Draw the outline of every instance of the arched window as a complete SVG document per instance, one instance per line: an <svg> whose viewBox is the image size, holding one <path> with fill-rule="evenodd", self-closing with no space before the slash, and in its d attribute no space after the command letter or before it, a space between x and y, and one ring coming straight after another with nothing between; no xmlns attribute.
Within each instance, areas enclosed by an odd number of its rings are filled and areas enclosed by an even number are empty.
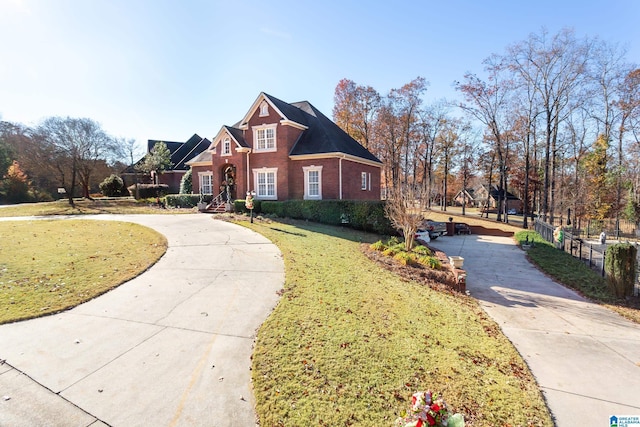
<svg viewBox="0 0 640 427"><path fill-rule="evenodd" d="M260 105L260 110L259 115L260 117L264 117L269 115L268 104L266 101L263 101Z"/></svg>
<svg viewBox="0 0 640 427"><path fill-rule="evenodd" d="M229 138L228 137L223 140L222 149L222 151L221 155L231 155L231 142Z"/></svg>

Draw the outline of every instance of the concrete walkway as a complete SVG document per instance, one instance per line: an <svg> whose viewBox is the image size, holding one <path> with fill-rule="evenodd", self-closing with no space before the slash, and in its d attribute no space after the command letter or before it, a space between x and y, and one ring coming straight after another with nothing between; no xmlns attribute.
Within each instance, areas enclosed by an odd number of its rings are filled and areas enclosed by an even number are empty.
<svg viewBox="0 0 640 427"><path fill-rule="evenodd" d="M463 256L464 268L468 272L467 287L470 294L478 300L483 308L498 324L520 353L537 379L558 427L591 426L608 426L610 415L640 415L640 327L611 311L589 302L574 292L552 281L528 262L523 251L516 246L512 238L473 235L469 236L445 236L429 243L451 256Z"/></svg>
<svg viewBox="0 0 640 427"><path fill-rule="evenodd" d="M278 302L277 292L284 284L284 265L279 250L265 238L242 227L212 219L210 215L190 215L139 215L117 216L101 215L95 219L135 222L155 229L169 238L168 252L149 271L102 296L61 314L0 326L0 366L0 427L43 426L255 426L254 403L250 378L250 360L256 330Z"/></svg>

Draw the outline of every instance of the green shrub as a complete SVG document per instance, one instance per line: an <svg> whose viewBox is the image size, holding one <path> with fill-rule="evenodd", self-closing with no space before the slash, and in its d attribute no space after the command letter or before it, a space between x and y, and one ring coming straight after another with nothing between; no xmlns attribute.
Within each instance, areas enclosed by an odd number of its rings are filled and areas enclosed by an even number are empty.
<svg viewBox="0 0 640 427"><path fill-rule="evenodd" d="M138 197L141 199L164 197L168 192L169 187L165 184L137 184L138 188ZM128 187L129 193L135 197L136 191L136 184Z"/></svg>
<svg viewBox="0 0 640 427"><path fill-rule="evenodd" d="M424 256L419 259L420 264L427 266L432 269L440 270L442 267L442 265L439 259L435 257L431 256Z"/></svg>
<svg viewBox="0 0 640 427"><path fill-rule="evenodd" d="M432 255L432 251L428 248L422 245L416 245L412 250L414 253L422 255L428 256Z"/></svg>
<svg viewBox="0 0 640 427"><path fill-rule="evenodd" d="M103 195L107 197L117 197L125 195L129 195L122 179L118 175L112 174L103 180L99 185L100 190Z"/></svg>
<svg viewBox="0 0 640 427"><path fill-rule="evenodd" d="M402 243L398 237L397 236L393 236L388 240L387 245L390 246L394 246L399 245Z"/></svg>
<svg viewBox="0 0 640 427"><path fill-rule="evenodd" d="M622 243L609 246L606 251L605 258L605 269L607 282L612 293L616 298L622 298L633 295L635 280L636 260L637 250L634 245L627 243Z"/></svg>
<svg viewBox="0 0 640 427"><path fill-rule="evenodd" d="M395 256L399 252L398 248L394 246L395 247L388 247L382 251L383 255L387 256L391 256L391 257Z"/></svg>
<svg viewBox="0 0 640 427"><path fill-rule="evenodd" d="M380 240L378 240L378 241L370 245L370 247L372 250L379 251L381 252L387 248L387 246Z"/></svg>
<svg viewBox="0 0 640 427"><path fill-rule="evenodd" d="M395 259L404 265L416 265L418 262L414 254L407 252L398 252L398 253L394 255L394 259Z"/></svg>
<svg viewBox="0 0 640 427"><path fill-rule="evenodd" d="M202 202L207 203L211 202L213 196L211 195L187 194L172 194L165 197L167 206L171 207L182 208L189 208L196 207L200 201L202 196Z"/></svg>

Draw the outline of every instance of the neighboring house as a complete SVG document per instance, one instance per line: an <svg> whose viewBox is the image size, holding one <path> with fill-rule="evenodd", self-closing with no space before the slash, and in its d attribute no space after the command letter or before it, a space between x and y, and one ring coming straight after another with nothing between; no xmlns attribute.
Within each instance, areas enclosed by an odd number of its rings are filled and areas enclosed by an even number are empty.
<svg viewBox="0 0 640 427"><path fill-rule="evenodd" d="M156 140L148 140L147 151L149 153L155 145L161 142L165 143L171 154L171 166L159 175L157 184L167 184L169 187L169 193L179 193L180 183L182 178L189 168L187 162L195 158L209 147L212 143L206 138L201 138L199 135L195 134L185 142L179 142ZM128 186L134 184L134 171L130 166L122 174ZM154 183L154 173L145 175L138 171L138 183ZM144 159L144 157L136 163L134 167L137 167Z"/></svg>
<svg viewBox="0 0 640 427"><path fill-rule="evenodd" d="M192 169L193 192L216 195L229 193L229 199L245 198L247 191L255 192L256 199L269 200L307 199L311 200L338 199L379 200L382 162L308 102L287 103L264 93L260 93L243 118L233 126L223 126L214 138L208 149L187 163Z"/></svg>
<svg viewBox="0 0 640 427"><path fill-rule="evenodd" d="M474 196L475 192L473 189L468 188L464 189L457 193L453 200L456 206L462 206L466 204L467 207L477 206Z"/></svg>
<svg viewBox="0 0 640 427"><path fill-rule="evenodd" d="M476 207L486 207L490 209L496 209L498 206L498 202L500 198L500 191L495 184L490 187L483 184L474 190L473 194L474 196L474 203ZM522 202L520 198L507 191L506 193L507 205L507 209L514 209L518 212L522 212ZM488 199L488 205L486 204Z"/></svg>

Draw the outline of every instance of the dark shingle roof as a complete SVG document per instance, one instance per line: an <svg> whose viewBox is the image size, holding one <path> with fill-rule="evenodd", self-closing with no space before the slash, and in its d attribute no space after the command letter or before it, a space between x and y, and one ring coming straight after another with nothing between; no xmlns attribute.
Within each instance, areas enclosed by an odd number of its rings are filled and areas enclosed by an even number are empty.
<svg viewBox="0 0 640 427"><path fill-rule="evenodd" d="M301 135L289 154L293 156L300 155L331 153L342 153L378 163L382 163L379 159L366 149L307 101L290 104L269 95L264 94L288 119L308 127Z"/></svg>
<svg viewBox="0 0 640 427"><path fill-rule="evenodd" d="M189 167L185 163L195 157L202 152L207 149L210 144L209 140L198 135L195 134L185 142L181 142L157 140L148 140L148 152L150 152L157 143L164 142L171 154L171 161L172 165L170 170L187 170ZM137 164L143 161L144 157L136 163Z"/></svg>
<svg viewBox="0 0 640 427"><path fill-rule="evenodd" d="M243 131L242 130L235 127L225 126L224 127L233 137L242 147L249 147L249 146L245 140L243 135Z"/></svg>

